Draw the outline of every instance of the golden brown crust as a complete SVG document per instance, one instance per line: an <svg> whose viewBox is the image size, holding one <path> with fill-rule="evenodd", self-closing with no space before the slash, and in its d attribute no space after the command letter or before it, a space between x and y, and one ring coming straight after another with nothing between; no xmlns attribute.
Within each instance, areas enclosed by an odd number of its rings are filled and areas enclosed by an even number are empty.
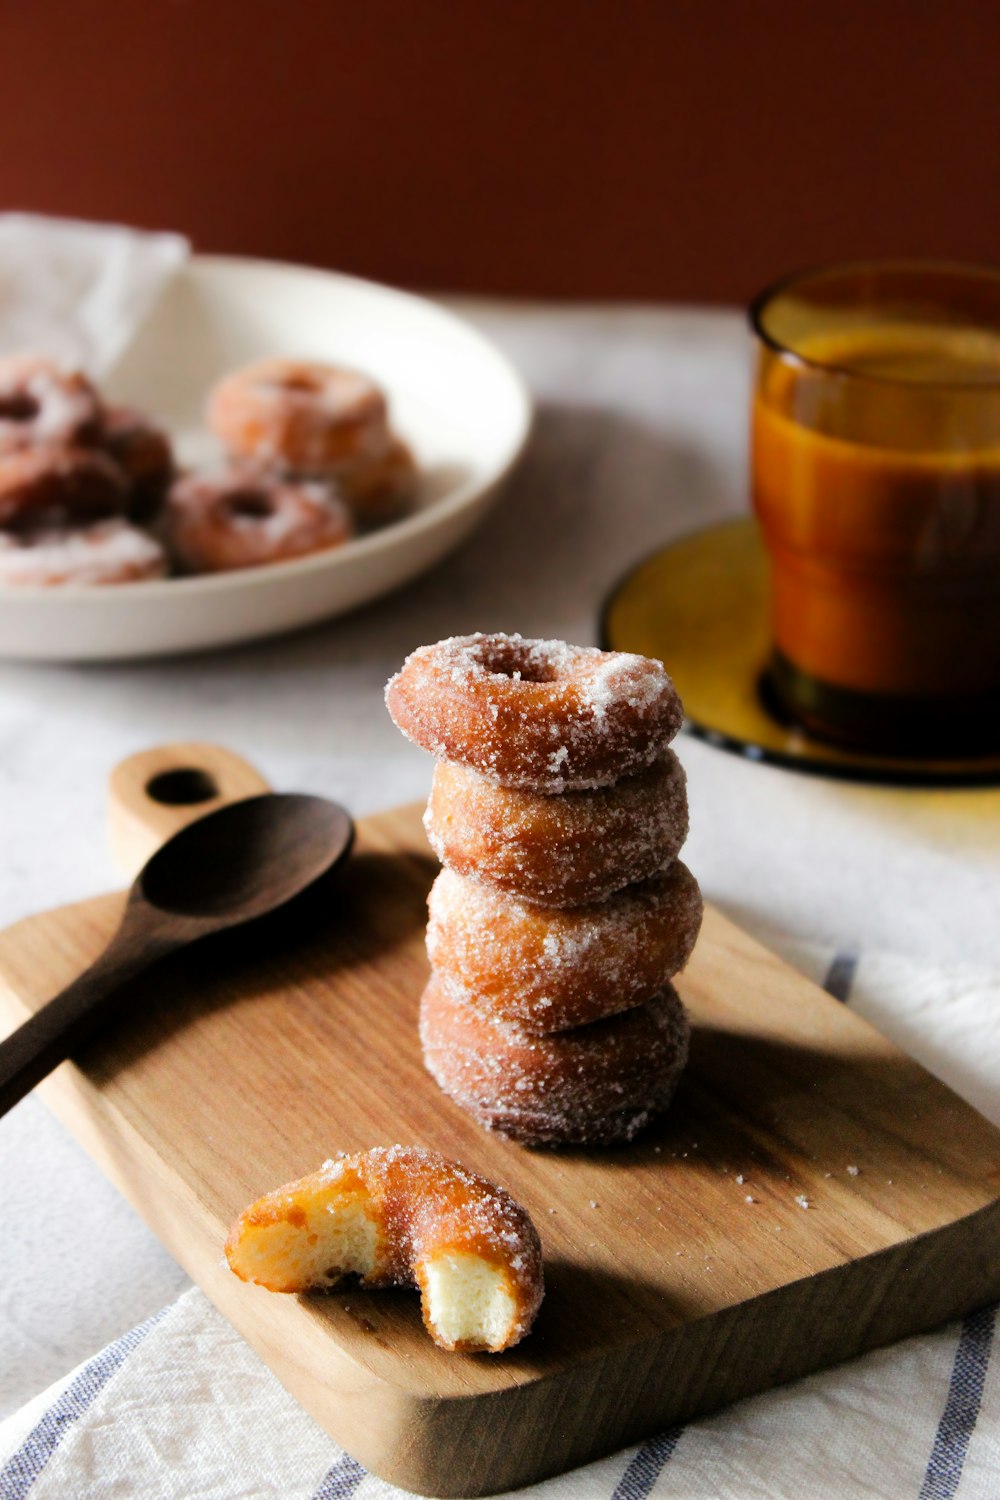
<svg viewBox="0 0 1000 1500"><path fill-rule="evenodd" d="M66 369L45 355L22 353L0 358L0 455L39 445L85 446L98 440L101 418L101 402L97 390L81 372Z"/></svg>
<svg viewBox="0 0 1000 1500"><path fill-rule="evenodd" d="M208 424L234 456L281 463L286 469L306 473L316 473L383 453L388 443L386 398L375 382L359 372L314 361L276 358L266 359L229 374L215 386L209 397Z"/></svg>
<svg viewBox="0 0 1000 1500"><path fill-rule="evenodd" d="M390 430L386 396L372 379L354 370L304 360L270 359L231 373L214 388L209 401L209 423L236 460L265 463L280 468L292 484L317 479L332 483L361 525L374 527L402 517L414 504L418 468L409 447Z"/></svg>
<svg viewBox="0 0 1000 1500"><path fill-rule="evenodd" d="M525 902L445 868L430 891L427 951L434 970L494 1020L511 1022L540 1035L589 1024L652 999L687 962L700 929L703 905L698 885L685 865L676 860L667 870L598 904L559 910Z"/></svg>
<svg viewBox="0 0 1000 1500"><path fill-rule="evenodd" d="M591 1025L541 1037L514 1025L485 1017L463 994L451 990L441 977L433 973L421 1000L420 1029L425 1065L443 1091L484 1126L529 1145L606 1144L631 1138L669 1103L686 1060L690 1029L684 1008L669 984L658 996L637 1007Z"/></svg>
<svg viewBox="0 0 1000 1500"><path fill-rule="evenodd" d="M661 664L645 657L511 635L477 634L447 639L413 652L386 688L389 713L402 732L434 756L471 767L495 783L548 795L607 786L650 765L682 724L679 698Z"/></svg>
<svg viewBox="0 0 1000 1500"><path fill-rule="evenodd" d="M438 762L424 823L430 843L444 864L461 873L486 881L525 900L559 908L601 901L626 886L654 875L674 860L688 833L686 778L677 756L666 748L649 768L610 787L550 796L498 785L466 766Z"/></svg>
<svg viewBox="0 0 1000 1500"><path fill-rule="evenodd" d="M349 512L325 483L314 481L290 482L264 466L237 465L215 476L191 474L175 482L168 491L159 529L180 571L191 573L230 571L295 558L342 545L354 532Z"/></svg>
<svg viewBox="0 0 1000 1500"><path fill-rule="evenodd" d="M374 527L399 519L413 507L418 471L411 449L399 439L391 438L383 452L336 468L333 473L344 499L363 525Z"/></svg>
<svg viewBox="0 0 1000 1500"><path fill-rule="evenodd" d="M516 1319L502 1348L509 1347L528 1332L543 1297L542 1253L538 1234L527 1212L501 1187L439 1154L416 1147L393 1146L328 1160L321 1169L265 1195L243 1211L231 1227L224 1251L233 1273L273 1291L300 1293L337 1284L345 1272L332 1267L330 1276L317 1282L289 1282L276 1267L272 1275L255 1260L253 1276L247 1274L243 1253L255 1230L284 1222L301 1231L317 1211L333 1211L346 1200L361 1201L378 1228L375 1266L360 1282L366 1286L417 1286L426 1291L426 1264L450 1252L473 1255L501 1271L516 1306ZM461 1350L482 1349L485 1345L464 1341L443 1346ZM435 1341L441 1341L428 1321L426 1297L423 1317Z"/></svg>

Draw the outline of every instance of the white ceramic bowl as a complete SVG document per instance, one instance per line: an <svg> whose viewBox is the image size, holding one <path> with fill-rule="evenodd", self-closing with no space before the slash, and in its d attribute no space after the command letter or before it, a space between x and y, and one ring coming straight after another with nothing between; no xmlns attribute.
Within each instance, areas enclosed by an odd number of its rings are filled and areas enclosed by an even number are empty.
<svg viewBox="0 0 1000 1500"><path fill-rule="evenodd" d="M433 565L465 538L483 516L525 443L531 419L530 398L517 372L490 343L458 318L425 300L350 277L292 266L230 257L194 257L168 289L104 385L109 397L146 409L169 425L183 462L206 461L216 450L201 420L206 391L223 372L268 354L302 355L358 367L378 380L388 393L394 425L414 450L423 474L417 510L405 519L333 550L297 560L224 574L111 586L0 589L0 657L59 660L115 659L202 650L276 634L350 610L391 590Z"/></svg>

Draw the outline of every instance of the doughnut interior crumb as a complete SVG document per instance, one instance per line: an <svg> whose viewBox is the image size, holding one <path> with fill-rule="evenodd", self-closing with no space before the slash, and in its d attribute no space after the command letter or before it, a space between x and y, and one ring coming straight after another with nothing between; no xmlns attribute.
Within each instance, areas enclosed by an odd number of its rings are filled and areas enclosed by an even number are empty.
<svg viewBox="0 0 1000 1500"><path fill-rule="evenodd" d="M462 1352L499 1352L518 1342L530 1329L544 1293L541 1242L528 1214L503 1188L449 1160L419 1147L394 1146L328 1160L319 1170L262 1197L243 1211L231 1228L225 1254L232 1272L273 1292L298 1293L329 1290L351 1274L368 1287L418 1287L424 1324L439 1347Z"/></svg>
<svg viewBox="0 0 1000 1500"><path fill-rule="evenodd" d="M230 1266L242 1278L278 1292L300 1292L335 1286L345 1275L371 1276L376 1267L379 1229L361 1194L331 1202L316 1201L310 1204L297 1203L286 1216L277 1216L270 1222L254 1222L251 1217L234 1247L227 1246Z"/></svg>
<svg viewBox="0 0 1000 1500"><path fill-rule="evenodd" d="M467 1252L451 1252L432 1257L423 1262L418 1272L427 1305L426 1318L438 1342L448 1347L482 1343L494 1350L499 1350L509 1342L518 1322L517 1306L502 1268Z"/></svg>

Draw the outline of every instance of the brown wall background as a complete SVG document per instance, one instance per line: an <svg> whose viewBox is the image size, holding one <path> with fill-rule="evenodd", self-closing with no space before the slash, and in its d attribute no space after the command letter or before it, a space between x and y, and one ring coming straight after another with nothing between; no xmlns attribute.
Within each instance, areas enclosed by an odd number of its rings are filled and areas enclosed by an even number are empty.
<svg viewBox="0 0 1000 1500"><path fill-rule="evenodd" d="M557 297L627 297L741 301L773 276L798 265L856 255L910 253L978 260L1000 259L1000 4L993 0L348 0L0 0L0 202L5 206L184 230L200 247L300 260L414 286Z"/></svg>

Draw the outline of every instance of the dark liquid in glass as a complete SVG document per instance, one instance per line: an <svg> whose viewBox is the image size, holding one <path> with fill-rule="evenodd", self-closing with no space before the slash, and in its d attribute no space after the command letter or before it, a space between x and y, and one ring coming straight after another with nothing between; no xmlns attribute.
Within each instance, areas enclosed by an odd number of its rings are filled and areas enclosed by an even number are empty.
<svg viewBox="0 0 1000 1500"><path fill-rule="evenodd" d="M907 755L980 752L1000 747L1000 334L917 321L842 329L796 342L797 362L763 345L753 415L754 502L772 562L773 637L772 686L790 716L821 737Z"/></svg>

